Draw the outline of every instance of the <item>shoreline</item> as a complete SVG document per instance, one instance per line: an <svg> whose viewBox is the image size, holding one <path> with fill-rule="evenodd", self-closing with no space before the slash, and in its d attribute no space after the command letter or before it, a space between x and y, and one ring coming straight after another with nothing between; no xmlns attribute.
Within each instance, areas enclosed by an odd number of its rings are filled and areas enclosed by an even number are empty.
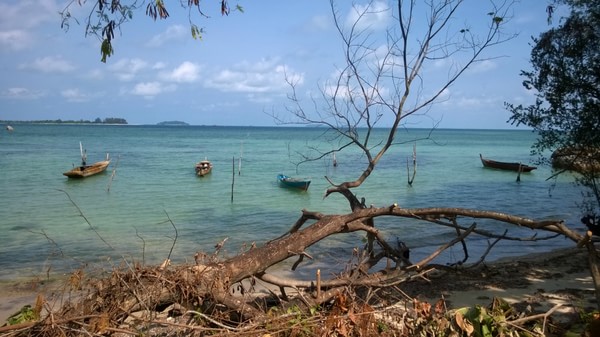
<svg viewBox="0 0 600 337"><path fill-rule="evenodd" d="M546 312L559 303L561 307L552 315L563 319L577 315L581 309L596 309L593 281L590 272L585 248L572 247L514 257L508 257L481 264L475 267L449 271L437 270L428 275L428 280L420 279L404 283L400 286L404 292L415 299L432 303L444 298L448 309L477 305L488 306L494 298L500 298L522 310L533 313ZM47 281L22 279L0 283L0 326L5 324L8 317L20 310L25 305L34 305L38 294L43 294L48 298L59 291L66 279L55 278Z"/></svg>
<svg viewBox="0 0 600 337"><path fill-rule="evenodd" d="M470 270L452 272L442 271L435 271L428 281L418 280L403 290L417 299L433 303L440 299L444 299L448 308L454 309L478 305L485 307L491 304L494 298L502 299L520 311L529 315L549 312L551 308L555 310L551 316L558 321L569 321L578 320L581 310L590 311L597 310L597 307L594 285L589 266L587 249L572 247L545 252L529 254L517 257L508 257L499 259L493 262L484 263Z"/></svg>

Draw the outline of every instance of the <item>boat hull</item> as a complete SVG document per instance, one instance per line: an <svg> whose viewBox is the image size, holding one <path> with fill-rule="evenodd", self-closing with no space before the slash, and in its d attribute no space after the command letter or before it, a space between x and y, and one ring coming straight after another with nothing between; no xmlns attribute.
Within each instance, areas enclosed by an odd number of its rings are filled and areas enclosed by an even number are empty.
<svg viewBox="0 0 600 337"><path fill-rule="evenodd" d="M70 178L83 178L98 174L105 171L110 163L110 159L105 161L101 161L90 165L80 166L76 167L69 171L62 173L66 176Z"/></svg>
<svg viewBox="0 0 600 337"><path fill-rule="evenodd" d="M530 172L538 167L531 166L516 162L502 162L483 158L480 153L480 158L482 163L484 167L489 168L519 172Z"/></svg>
<svg viewBox="0 0 600 337"><path fill-rule="evenodd" d="M281 174L280 173L277 177L278 182L280 186L286 188L297 189L306 191L309 187L311 182L310 180L306 180L289 177L285 175Z"/></svg>

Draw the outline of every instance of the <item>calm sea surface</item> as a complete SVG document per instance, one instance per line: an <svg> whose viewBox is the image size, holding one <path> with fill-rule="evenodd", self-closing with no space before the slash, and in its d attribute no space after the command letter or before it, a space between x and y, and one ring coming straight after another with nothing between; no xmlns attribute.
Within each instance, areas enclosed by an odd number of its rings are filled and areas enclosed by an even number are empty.
<svg viewBox="0 0 600 337"><path fill-rule="evenodd" d="M20 277L36 277L51 272L68 272L85 265L119 264L123 257L146 263L162 261L170 254L175 262L190 261L197 250L212 252L216 243L226 238L225 255L233 255L255 242L259 245L282 234L291 227L303 209L328 213L348 212L347 202L338 194L322 199L327 186L326 175L336 182L356 178L366 160L355 150L336 154L338 165L335 169L329 157L296 166L302 152L314 147L331 150L336 141L319 138L325 131L318 128L202 127L75 125L38 125L16 124L12 133L0 130L0 281ZM416 141L418 168L413 187L407 185L406 160L412 156L413 140L427 137L429 130L408 129L400 132L397 145L390 151L364 185L354 191L375 207L397 203L403 207L461 207L498 211L538 219L561 218L575 228L582 228L578 206L580 194L569 176L547 182L552 170L544 167L522 176L521 182L516 183L516 174L482 168L478 153L496 160L531 162L530 148L536 136L528 130L435 130L429 139ZM376 224L391 238L398 237L410 247L415 259L455 236L454 230L412 220L385 218ZM348 261L353 246L362 242L356 233L327 240L309 251L315 258L314 264ZM113 161L105 173L82 180L70 180L61 174L79 163L79 141L87 151L88 162L100 161L109 153ZM491 258L563 247L572 244L561 237L539 243L505 241L492 251ZM310 189L303 193L279 188L275 180L278 173L312 178ZM478 221L479 227L501 233L508 228L508 235L531 236L534 232L494 222ZM205 157L215 165L212 174L204 178L195 177L194 164ZM489 243L483 238L474 238L470 245L472 259ZM444 255L438 263L462 259L462 250L458 245ZM374 138L383 137L385 130L377 130ZM467 219L463 225L470 225L473 220Z"/></svg>

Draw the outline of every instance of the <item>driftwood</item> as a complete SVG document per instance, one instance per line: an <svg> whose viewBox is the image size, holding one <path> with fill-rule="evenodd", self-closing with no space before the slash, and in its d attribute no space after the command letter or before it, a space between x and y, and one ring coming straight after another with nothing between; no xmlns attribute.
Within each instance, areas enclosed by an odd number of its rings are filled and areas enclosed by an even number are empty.
<svg viewBox="0 0 600 337"><path fill-rule="evenodd" d="M367 207L345 188L336 187L338 191L347 197L353 210L349 213L329 215L303 210L298 220L287 233L260 246L254 246L239 255L226 259L218 258L219 244L213 254L199 252L195 257L195 263L190 265L170 266L168 261L159 267L149 268L129 264L122 270L115 271L105 278L83 282L83 275L72 278L67 293L75 298L65 302L59 310L54 309L44 318L26 327L25 331L54 332L58 321L63 322L62 330L113 331L130 329L134 317L149 324L154 320L158 309L176 305L182 307L181 311L214 328L223 329L219 323L235 330L240 322L260 324L269 318L269 308L274 304L301 310L331 305L350 292L354 294L372 292L377 289L393 287L413 279L422 277L436 268L432 262L443 251L460 242L467 256L465 240L471 235L481 235L497 239L522 239L491 233L479 228L471 219L489 219L561 235L577 243L585 240L584 236L570 229L561 220L539 221L497 212L457 208L427 208L409 209L394 205L383 207ZM353 257L344 270L330 277L325 277L319 272L315 280L285 277L269 273L268 269L290 258L297 259L294 268L306 258L311 258L309 248L323 239L352 232L363 232L368 239L366 244L360 242L349 255ZM419 261L411 261L406 246L397 242L388 242L375 225L376 219L383 216L413 219L456 229L457 235ZM255 287L258 282L266 286L268 296L256 296ZM464 218L471 223L467 226L459 224ZM209 314L210 319L201 317Z"/></svg>

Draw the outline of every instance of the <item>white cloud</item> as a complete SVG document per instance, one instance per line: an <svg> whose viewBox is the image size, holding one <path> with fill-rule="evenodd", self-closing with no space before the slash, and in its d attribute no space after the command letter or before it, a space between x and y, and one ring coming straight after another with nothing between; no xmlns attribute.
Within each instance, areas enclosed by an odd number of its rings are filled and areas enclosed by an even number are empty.
<svg viewBox="0 0 600 337"><path fill-rule="evenodd" d="M497 63L492 61L493 60L485 60L477 62L476 62L472 64L469 68L469 70L476 73L480 73L489 71L497 68Z"/></svg>
<svg viewBox="0 0 600 337"><path fill-rule="evenodd" d="M104 73L99 69L92 69L94 70L90 70L85 76L86 78L96 80L100 80L104 78Z"/></svg>
<svg viewBox="0 0 600 337"><path fill-rule="evenodd" d="M132 94L146 97L147 98L151 98L165 92L174 91L177 87L174 85L165 85L157 81L149 82L140 83L136 84L131 92Z"/></svg>
<svg viewBox="0 0 600 337"><path fill-rule="evenodd" d="M227 101L222 101L224 102L219 102L207 104L202 104L197 108L201 111L221 111L224 109L229 109L233 107L238 107L241 105L237 102Z"/></svg>
<svg viewBox="0 0 600 337"><path fill-rule="evenodd" d="M440 94L438 97L438 101L445 101L449 100L452 94L450 89L449 88L445 88Z"/></svg>
<svg viewBox="0 0 600 337"><path fill-rule="evenodd" d="M308 30L312 32L318 32L327 30L331 25L331 17L329 16L323 15L319 15L311 18L309 25Z"/></svg>
<svg viewBox="0 0 600 337"><path fill-rule="evenodd" d="M7 3L4 1L0 2L0 29L6 29L7 27L32 28L46 22L57 22L57 14L61 9L55 0L45 0L27 1L14 1Z"/></svg>
<svg viewBox="0 0 600 337"><path fill-rule="evenodd" d="M353 93L349 91L349 87L345 85L328 85L323 86L323 94L330 98L343 99L345 100L350 98L351 96L362 101L363 99L363 95L356 92L356 88ZM367 92L371 99L371 103L381 102L383 97L384 101L385 100L391 101L392 99L388 97L390 94L390 90L386 87L379 87L375 88L369 87L366 88Z"/></svg>
<svg viewBox="0 0 600 337"><path fill-rule="evenodd" d="M15 99L32 100L40 98L44 96L44 93L39 91L32 91L28 89L19 87L14 87L6 90L1 93L2 98Z"/></svg>
<svg viewBox="0 0 600 337"><path fill-rule="evenodd" d="M55 0L38 0L34 1L0 1L0 50L7 51L15 51L22 50L29 47L36 47L35 34L30 31L45 23L60 23L59 18L56 16L60 9Z"/></svg>
<svg viewBox="0 0 600 337"><path fill-rule="evenodd" d="M439 58L427 63L431 65L431 69L435 71L436 71L440 69L445 69L452 66L452 60L448 58Z"/></svg>
<svg viewBox="0 0 600 337"><path fill-rule="evenodd" d="M346 20L346 24L351 25L356 24L357 29L371 29L376 30L388 28L388 24L391 18L392 12L386 3L381 1L377 1L366 5L355 5L351 8Z"/></svg>
<svg viewBox="0 0 600 337"><path fill-rule="evenodd" d="M110 70L114 72L118 79L122 81L130 81L134 79L137 74L148 66L147 62L137 58L135 59L122 59L110 66Z"/></svg>
<svg viewBox="0 0 600 337"><path fill-rule="evenodd" d="M171 73L166 73L162 75L162 78L166 80L181 83L189 83L194 82L198 79L201 68L200 66L191 62L186 61L170 72Z"/></svg>
<svg viewBox="0 0 600 337"><path fill-rule="evenodd" d="M7 31L0 31L0 49L5 50L16 51L24 49L29 46L33 45L31 35L27 32L23 30L9 30Z"/></svg>
<svg viewBox="0 0 600 337"><path fill-rule="evenodd" d="M500 98L488 96L484 93L479 93L476 95L468 93L463 91L451 93L450 90L446 89L442 93L438 98L437 102L446 107L450 107L452 109L459 109L471 110L484 109L489 107L500 106L502 105Z"/></svg>
<svg viewBox="0 0 600 337"><path fill-rule="evenodd" d="M74 88L75 89L66 89L62 91L61 90L61 94L67 101L72 102L84 102L89 100L90 99L89 95L87 95L83 93L78 89Z"/></svg>
<svg viewBox="0 0 600 337"><path fill-rule="evenodd" d="M156 62L152 67L152 69L157 70L164 69L166 67L166 63L162 62Z"/></svg>
<svg viewBox="0 0 600 337"><path fill-rule="evenodd" d="M70 63L59 56L55 57L49 57L39 58L30 63L21 64L18 69L26 69L35 70L47 73L65 73L70 72L76 69L76 67Z"/></svg>
<svg viewBox="0 0 600 337"><path fill-rule="evenodd" d="M147 96L154 96L162 92L161 86L161 82L154 82L138 83L134 88L132 92L132 93L136 95Z"/></svg>
<svg viewBox="0 0 600 337"><path fill-rule="evenodd" d="M159 47L170 41L180 40L186 37L186 33L189 31L182 25L174 25L169 27L166 31L160 34L154 36L147 44L147 46L155 48L155 47Z"/></svg>
<svg viewBox="0 0 600 337"><path fill-rule="evenodd" d="M212 79L206 81L205 86L215 88L225 92L265 93L270 92L279 92L289 89L288 85L285 79L286 77L298 85L304 84L304 73L298 73L283 65L277 63L277 60L264 60L254 63L243 62L230 69L225 69L216 74Z"/></svg>
<svg viewBox="0 0 600 337"><path fill-rule="evenodd" d="M270 96L266 96L266 95L250 93L251 94L247 94L246 98L247 96L248 101L256 103L264 104L273 102L275 100Z"/></svg>

